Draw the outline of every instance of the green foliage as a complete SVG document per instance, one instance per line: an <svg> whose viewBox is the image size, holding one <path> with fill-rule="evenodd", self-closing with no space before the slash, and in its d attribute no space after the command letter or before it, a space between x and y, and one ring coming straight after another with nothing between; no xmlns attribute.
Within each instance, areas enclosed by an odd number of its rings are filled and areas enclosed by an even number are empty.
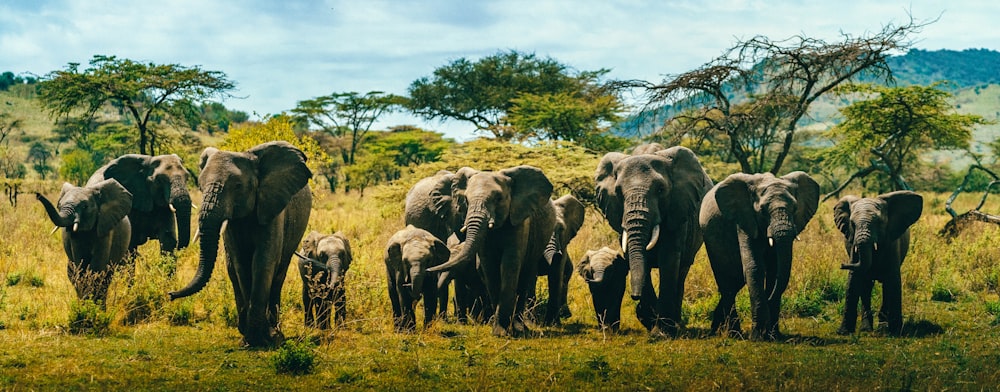
<svg viewBox="0 0 1000 392"><path fill-rule="evenodd" d="M491 132L498 139L509 140L517 136L507 117L520 97L524 105L518 121L530 126L525 131L536 132L545 128L547 132L574 132L578 131L559 123L557 117L567 114L586 117L572 111L583 108L580 101L568 106L567 98L578 99L585 97L607 97L591 89L598 78L608 72L607 70L585 71L573 74L569 67L551 58L540 58L533 54L511 50L496 53L482 58L474 62L462 57L434 70L432 77L423 77L413 82L408 89L410 99L406 106L416 114L428 119L451 119L472 123L478 130ZM600 104L592 102L593 107L618 108L617 102ZM558 111L543 107L554 101ZM594 121L604 120L598 115ZM608 96L607 100L617 100Z"/></svg>
<svg viewBox="0 0 1000 392"><path fill-rule="evenodd" d="M1000 301L994 301L985 303L986 307L987 313L990 314L993 318L990 325L1000 325Z"/></svg>
<svg viewBox="0 0 1000 392"><path fill-rule="evenodd" d="M507 120L513 128L517 140L557 140L574 141L586 148L601 152L618 150L617 145L608 139L619 138L609 133L610 125L621 121L619 114L623 109L623 105L616 96L595 88L582 88L581 91L538 95L534 94L522 94L512 100L513 105L508 112Z"/></svg>
<svg viewBox="0 0 1000 392"><path fill-rule="evenodd" d="M223 104L216 102L203 102L199 104L185 99L179 100L170 108L173 115L182 120L185 126L192 131L204 131L211 135L217 132L228 132L231 125L248 121L249 117L245 112L227 109Z"/></svg>
<svg viewBox="0 0 1000 392"><path fill-rule="evenodd" d="M25 77L20 75L16 75L10 71L4 71L0 76L0 91L6 91L11 87L16 85L25 84L33 84L37 82L37 78L30 76Z"/></svg>
<svg viewBox="0 0 1000 392"><path fill-rule="evenodd" d="M441 133L423 130L419 128L407 126L393 127L387 132L373 132L373 137L365 145L364 152L378 155L385 154L391 155L396 166L403 168L440 160L444 151L456 144L452 139L445 139Z"/></svg>
<svg viewBox="0 0 1000 392"><path fill-rule="evenodd" d="M19 272L11 272L6 275L6 284L9 286L14 286L18 284L22 279L23 275Z"/></svg>
<svg viewBox="0 0 1000 392"><path fill-rule="evenodd" d="M304 341L286 340L271 358L272 365L277 373L282 374L302 375L311 373L315 366L316 358L315 347L308 341Z"/></svg>
<svg viewBox="0 0 1000 392"><path fill-rule="evenodd" d="M60 177L66 181L75 184L79 186L85 183L89 178L99 167L93 156L89 153L83 150L74 148L67 151L61 155L62 163L59 169Z"/></svg>
<svg viewBox="0 0 1000 392"><path fill-rule="evenodd" d="M382 115L390 113L404 103L404 98L379 91L371 91L362 95L356 92L336 93L307 100L300 101L292 112L298 120L317 127L324 132L342 141L339 145L339 152L343 159L343 163L349 165L354 164L356 155L367 140L367 135L373 125Z"/></svg>
<svg viewBox="0 0 1000 392"><path fill-rule="evenodd" d="M159 65L152 63L142 63L127 59L120 59L115 56L95 55L90 61L90 67L80 72L78 63L69 63L65 69L51 72L41 84L38 98L53 117L76 117L82 110L82 118L90 120L106 103L123 109L138 128L138 145L140 153L155 155L158 146L155 133L150 130L150 121L168 113L171 106L178 101L188 102L201 100L214 95L223 95L236 86L224 73L217 71L202 71L199 66L187 67L176 64Z"/></svg>
<svg viewBox="0 0 1000 392"><path fill-rule="evenodd" d="M100 305L90 300L73 301L70 307L69 332L76 335L105 336L110 332L110 326L112 319L112 315L104 310Z"/></svg>

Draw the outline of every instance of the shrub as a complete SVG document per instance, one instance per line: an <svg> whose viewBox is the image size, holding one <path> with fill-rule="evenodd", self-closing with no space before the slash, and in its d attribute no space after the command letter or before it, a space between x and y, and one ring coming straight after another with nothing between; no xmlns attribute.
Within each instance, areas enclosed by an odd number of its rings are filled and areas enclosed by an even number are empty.
<svg viewBox="0 0 1000 392"><path fill-rule="evenodd" d="M109 327L113 317L99 305L91 300L84 300L82 301L75 301L70 305L69 332L73 334L83 334L95 336L106 336L110 330Z"/></svg>
<svg viewBox="0 0 1000 392"><path fill-rule="evenodd" d="M180 326L185 325L191 325L194 317L194 306L192 301L180 301L170 308L169 320L172 325Z"/></svg>
<svg viewBox="0 0 1000 392"><path fill-rule="evenodd" d="M35 288L39 288L44 286L44 278L38 275L33 275L29 278L28 282L30 286Z"/></svg>
<svg viewBox="0 0 1000 392"><path fill-rule="evenodd" d="M298 375L311 373L315 365L315 350L311 343L304 341L299 342L292 340L287 340L277 351L272 358L272 363L277 373L290 374Z"/></svg>
<svg viewBox="0 0 1000 392"><path fill-rule="evenodd" d="M23 275L21 273L17 272L12 272L6 275L6 282L7 286L14 286L18 284L22 279Z"/></svg>
<svg viewBox="0 0 1000 392"><path fill-rule="evenodd" d="M1000 300L995 302L986 302L986 309L989 314L993 316L993 320L991 321L991 325L1000 325Z"/></svg>

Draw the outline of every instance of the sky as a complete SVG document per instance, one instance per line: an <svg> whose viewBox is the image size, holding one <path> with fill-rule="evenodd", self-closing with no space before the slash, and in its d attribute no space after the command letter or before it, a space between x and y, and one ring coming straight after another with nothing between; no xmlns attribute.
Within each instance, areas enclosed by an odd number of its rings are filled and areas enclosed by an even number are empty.
<svg viewBox="0 0 1000 392"><path fill-rule="evenodd" d="M1000 14L1000 2L993 0L814 0L671 0L651 1L569 0L282 0L170 0L148 1L108 0L0 0L0 71L44 75L73 63L86 64L95 55L113 55L138 61L200 67L205 70L222 71L238 85L233 97L221 101L229 108L248 112L252 118L293 109L299 101L336 92L382 92L405 95L410 83L459 58L474 60L509 49L549 57L578 70L611 69L608 78L661 81L664 76L689 71L715 58L739 40L761 35L774 39L803 35L835 42L845 34L859 36L880 31L885 25L938 19L915 36L914 47L927 50L982 48L1000 50L1000 29L992 28ZM472 125L454 121L425 121L404 112L385 116L375 128L406 124L439 131L460 141L474 137Z"/></svg>

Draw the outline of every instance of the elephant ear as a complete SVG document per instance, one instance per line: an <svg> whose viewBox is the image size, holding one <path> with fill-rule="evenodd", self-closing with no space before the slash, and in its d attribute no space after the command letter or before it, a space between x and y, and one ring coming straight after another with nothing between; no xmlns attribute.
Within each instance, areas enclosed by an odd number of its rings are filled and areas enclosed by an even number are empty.
<svg viewBox="0 0 1000 392"><path fill-rule="evenodd" d="M286 141L273 141L253 147L248 152L257 157L258 182L256 211L259 224L264 224L272 220L283 211L292 197L308 184L308 180L313 176L306 164L306 158L303 152Z"/></svg>
<svg viewBox="0 0 1000 392"><path fill-rule="evenodd" d="M98 213L96 226L98 235L102 236L108 233L127 215L131 208L133 199L132 194L123 186L114 179L107 179L94 185L98 192L97 202L98 206Z"/></svg>
<svg viewBox="0 0 1000 392"><path fill-rule="evenodd" d="M433 242L431 251L434 256L435 262L427 267L431 267L436 266L442 264L446 262L450 259L451 252L447 245L439 239L433 236L429 236Z"/></svg>
<svg viewBox="0 0 1000 392"><path fill-rule="evenodd" d="M303 255L312 259L316 259L315 253L318 243L322 239L322 234L316 231L311 231L302 241L301 248Z"/></svg>
<svg viewBox="0 0 1000 392"><path fill-rule="evenodd" d="M704 170L699 160L692 150L681 146L675 146L667 149L657 151L653 153L664 158L667 164L666 168L672 187L670 198L670 213L696 221L704 195L713 187L712 181ZM677 212L687 212L679 214Z"/></svg>
<svg viewBox="0 0 1000 392"><path fill-rule="evenodd" d="M627 157L627 155L617 152L611 152L604 155L599 163L595 172L596 192L596 199L597 205L601 210L611 227L617 232L621 232L622 217L623 213L622 208L622 202L616 191L616 183L615 168L618 162Z"/></svg>
<svg viewBox="0 0 1000 392"><path fill-rule="evenodd" d="M353 258L349 240L347 238L342 232L338 231L332 235L343 243L344 250L345 252L345 256L343 261L348 264L353 260Z"/></svg>
<svg viewBox="0 0 1000 392"><path fill-rule="evenodd" d="M780 178L793 182L796 186L794 196L797 201L795 221L797 234L802 232L817 210L820 196L820 187L818 183L807 174L801 171L797 171L786 174Z"/></svg>
<svg viewBox="0 0 1000 392"><path fill-rule="evenodd" d="M220 151L216 148L212 147L206 147L200 155L199 162L199 170L203 170L208 161L210 157Z"/></svg>
<svg viewBox="0 0 1000 392"><path fill-rule="evenodd" d="M584 222L585 216L585 206L577 199L571 195L566 195L557 200L557 203L562 212L561 215L567 231L563 234L569 239L574 238Z"/></svg>
<svg viewBox="0 0 1000 392"><path fill-rule="evenodd" d="M441 173L440 171L437 175L439 178L435 188L430 195L433 207L434 213L439 219L444 219L452 214L453 202L453 186L456 181L456 175L449 172Z"/></svg>
<svg viewBox="0 0 1000 392"><path fill-rule="evenodd" d="M404 266L402 264L402 258L401 243L396 240L396 235L388 243L384 257L385 264L390 271L399 271L404 270Z"/></svg>
<svg viewBox="0 0 1000 392"><path fill-rule="evenodd" d="M887 203L888 211L887 234L889 242L895 241L906 232L907 229L918 220L922 213L923 199L920 195L911 191L897 191L878 196Z"/></svg>
<svg viewBox="0 0 1000 392"><path fill-rule="evenodd" d="M506 169L499 172L511 179L511 199L509 217L512 224L519 224L549 203L553 187L551 183L541 170L535 167L524 165Z"/></svg>
<svg viewBox="0 0 1000 392"><path fill-rule="evenodd" d="M598 252L593 250L588 250L575 267L575 271L578 275L586 280L590 278L587 274L587 271L590 266L590 260L593 255Z"/></svg>
<svg viewBox="0 0 1000 392"><path fill-rule="evenodd" d="M834 221L837 227L843 234L846 238L850 239L852 233L850 229L851 205L860 198L852 195L842 197L833 208L834 214Z"/></svg>
<svg viewBox="0 0 1000 392"><path fill-rule="evenodd" d="M721 214L736 222L738 226L752 238L756 238L759 233L758 222L755 209L756 199L754 189L756 182L753 176L741 173L736 173L719 183L715 190L715 198Z"/></svg>
<svg viewBox="0 0 1000 392"><path fill-rule="evenodd" d="M104 172L104 179L114 179L127 189L132 195L133 201L132 209L143 212L147 212L151 211L154 205L154 196L162 196L153 194L151 185L148 178L152 161L150 156L138 154L127 154L113 160L106 165Z"/></svg>

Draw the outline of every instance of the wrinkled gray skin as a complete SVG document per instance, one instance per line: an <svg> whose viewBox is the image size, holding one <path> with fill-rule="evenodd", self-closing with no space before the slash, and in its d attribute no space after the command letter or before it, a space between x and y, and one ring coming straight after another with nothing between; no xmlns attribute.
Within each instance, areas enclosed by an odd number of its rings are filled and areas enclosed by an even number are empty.
<svg viewBox="0 0 1000 392"><path fill-rule="evenodd" d="M628 275L628 266L622 252L606 247L596 250L588 250L575 269L577 273L588 285L590 291L598 325L600 329L609 329L614 332L619 331L621 307Z"/></svg>
<svg viewBox="0 0 1000 392"><path fill-rule="evenodd" d="M127 214L132 204L132 195L117 181L109 179L78 187L64 182L58 202L55 206L41 194L36 193L36 198L42 203L50 220L58 227L62 228L63 246L69 262L67 268L68 276L80 299L92 299L103 307L107 298L107 292L114 270L132 260L128 256L128 247L131 229Z"/></svg>
<svg viewBox="0 0 1000 392"><path fill-rule="evenodd" d="M304 324L308 327L327 329L331 327L330 318L333 313L335 322L342 325L346 320L346 296L344 279L353 259L349 242L344 233L323 234L312 230L303 240L299 254L298 268L302 283L302 295L304 315Z"/></svg>
<svg viewBox="0 0 1000 392"><path fill-rule="evenodd" d="M214 148L207 148L201 155L199 183L203 196L199 217L201 255L195 276L185 288L169 294L171 299L186 297L200 291L209 280L216 261L219 240L223 222L228 222L223 235L226 250L227 268L236 300L239 330L243 336L243 344L253 347L277 346L284 340L278 324L280 296L291 258L304 234L309 219L312 197L307 184L312 174L306 164L306 156L298 149L283 140L258 145L245 152L220 151Z"/></svg>
<svg viewBox="0 0 1000 392"><path fill-rule="evenodd" d="M438 279L452 279L455 283L455 289L456 317L460 323L468 323L472 321L480 323L485 323L492 317L494 309L485 286L482 281L477 270L477 263L467 263L453 268L447 271L443 271L442 276L449 275ZM452 255L459 252L463 244L453 233L446 243ZM443 293L442 289L447 289L447 285L439 285L439 293Z"/></svg>
<svg viewBox="0 0 1000 392"><path fill-rule="evenodd" d="M437 284L437 273L428 272L428 268L447 263L451 252L444 242L425 230L410 225L396 233L388 240L384 259L387 272L388 291L392 306L395 332L414 331L416 324L414 308L417 302L423 297L424 309L424 327L428 327L436 315L438 289Z"/></svg>
<svg viewBox="0 0 1000 392"><path fill-rule="evenodd" d="M844 197L834 206L834 221L845 237L845 247L850 261L841 267L850 271L842 322L838 334L850 334L855 331L859 297L862 304L861 331L873 331L873 317L871 303L872 291L875 281L883 282L882 305L879 314L879 321L888 322L888 331L892 334L900 334L903 325L901 297L902 293L900 268L908 251L910 239L909 229L919 218L922 212L923 200L921 196L911 191L895 191L872 198Z"/></svg>
<svg viewBox="0 0 1000 392"><path fill-rule="evenodd" d="M540 169L524 165L493 172L479 172L469 178L466 193L469 209L465 222L466 238L459 252L453 254L448 262L429 271L447 270L479 260L478 271L496 308L493 330L494 335L509 336L523 336L530 333L524 319L525 305L534 288L537 277L538 264L543 262L543 252L553 232L555 217L551 199L552 185Z"/></svg>
<svg viewBox="0 0 1000 392"><path fill-rule="evenodd" d="M659 151L667 149L664 146L658 143L647 143L636 146L631 153L632 155L653 154Z"/></svg>
<svg viewBox="0 0 1000 392"><path fill-rule="evenodd" d="M190 241L190 232L192 204L190 194L187 188L188 173L179 156L174 154L153 156L134 154L127 154L113 160L95 172L89 182L93 182L113 178L123 185L134 196L131 210L128 214L132 229L129 251L133 251L150 239L159 239L161 252L167 253L187 247Z"/></svg>
<svg viewBox="0 0 1000 392"><path fill-rule="evenodd" d="M406 196L404 217L405 223L427 231L442 241L447 243L449 236L456 235L460 240L466 237L460 231L464 223L468 205L464 195L467 179L477 172L474 168L464 167L453 173L444 169L433 176L419 180L409 191ZM456 315L460 321L466 321L469 304L472 300L467 288L476 285L481 286L481 282L474 282L467 279L479 280L475 273L468 274L457 271L444 271L438 274L439 299L439 311L443 317L447 313L448 299L448 287L453 280L456 284Z"/></svg>
<svg viewBox="0 0 1000 392"><path fill-rule="evenodd" d="M717 332L727 327L732 334L740 334L739 318L735 308L735 296L744 285L748 286L753 324L750 336L751 340L774 340L780 338L778 321L782 295L788 284L793 255L793 242L815 213L819 200L819 185L804 172L794 172L778 178L769 173L759 174L733 174L713 188L706 196L701 210L700 221L704 231L706 249L721 296L719 303L713 314L712 331Z"/></svg>
<svg viewBox="0 0 1000 392"><path fill-rule="evenodd" d="M568 293L568 283L573 271L572 261L569 256L567 249L569 244L583 225L585 212L585 206L572 195L564 195L553 202L555 213L555 222L553 234L546 247L544 255L544 263L539 265L539 275L547 277L549 297L545 313L544 324L549 325L556 325L560 323L560 318L571 316L567 303Z"/></svg>
<svg viewBox="0 0 1000 392"><path fill-rule="evenodd" d="M622 235L622 248L628 260L632 299L637 299L636 314L640 322L655 336L674 335L679 331L681 319L681 307L686 276L702 243L702 233L698 223L698 214L704 195L712 186L712 182L691 150L676 146L653 153L629 156L619 153L608 153L602 159L595 173L597 185L597 203L612 228ZM650 277L652 268L660 268L659 294L655 291Z"/></svg>

